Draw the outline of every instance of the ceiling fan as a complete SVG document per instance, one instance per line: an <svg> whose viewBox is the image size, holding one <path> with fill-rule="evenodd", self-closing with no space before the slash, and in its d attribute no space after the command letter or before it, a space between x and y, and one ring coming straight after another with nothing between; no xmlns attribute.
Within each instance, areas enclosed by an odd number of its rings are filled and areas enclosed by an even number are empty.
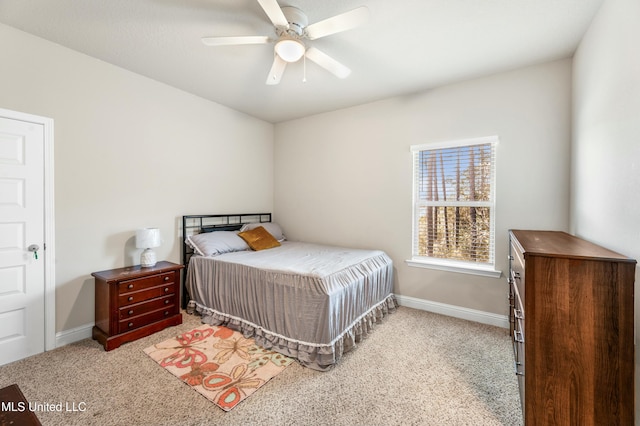
<svg viewBox="0 0 640 426"><path fill-rule="evenodd" d="M350 69L315 47L307 47L304 40L314 40L354 28L367 21L369 16L368 8L364 6L355 9L309 25L307 17L300 9L290 6L280 6L276 0L257 0L260 5L275 27L276 39L272 39L267 36L238 36L216 37L205 37L201 39L205 45L215 46L255 44L265 44L275 41L274 52L274 60L266 81L267 85L274 85L279 83L288 63L295 63L303 57L312 61L340 78L345 78L351 73Z"/></svg>

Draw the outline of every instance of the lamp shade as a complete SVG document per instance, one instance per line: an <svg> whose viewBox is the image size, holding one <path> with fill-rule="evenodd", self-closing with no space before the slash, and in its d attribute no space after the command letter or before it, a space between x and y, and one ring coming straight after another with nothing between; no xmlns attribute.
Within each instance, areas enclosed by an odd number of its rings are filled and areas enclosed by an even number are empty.
<svg viewBox="0 0 640 426"><path fill-rule="evenodd" d="M136 248L153 248L161 246L161 241L160 232L158 228L144 228L136 231Z"/></svg>

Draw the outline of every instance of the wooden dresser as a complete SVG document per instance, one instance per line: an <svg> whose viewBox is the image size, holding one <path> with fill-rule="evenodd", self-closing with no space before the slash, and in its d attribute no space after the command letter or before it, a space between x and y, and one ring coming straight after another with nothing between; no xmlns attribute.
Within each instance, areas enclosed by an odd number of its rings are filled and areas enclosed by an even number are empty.
<svg viewBox="0 0 640 426"><path fill-rule="evenodd" d="M122 343L129 342L154 333L170 326L182 324L182 317L180 310L180 287L179 272L184 266L163 261L158 263L153 267L145 267L135 266L91 273L95 278L95 325L92 332L93 338L102 344L107 351L119 347Z"/></svg>
<svg viewBox="0 0 640 426"><path fill-rule="evenodd" d="M634 425L634 282L636 261L563 232L511 230L510 235L510 259L509 290L511 333L525 425Z"/></svg>

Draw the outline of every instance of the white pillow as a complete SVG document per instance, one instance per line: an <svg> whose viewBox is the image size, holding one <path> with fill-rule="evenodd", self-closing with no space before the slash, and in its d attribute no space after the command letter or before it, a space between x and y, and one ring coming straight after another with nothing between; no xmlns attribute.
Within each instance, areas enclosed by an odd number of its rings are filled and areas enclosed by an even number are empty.
<svg viewBox="0 0 640 426"><path fill-rule="evenodd" d="M240 233L241 232L249 231L261 226L265 228L274 238L280 242L284 241L286 239L281 228L277 223L271 222L265 222L261 223L255 222L257 223L252 223L246 224L240 229Z"/></svg>
<svg viewBox="0 0 640 426"><path fill-rule="evenodd" d="M193 248L195 253L204 256L212 256L229 252L246 250L250 250L247 244L242 238L238 236L236 231L217 231L215 232L202 233L189 236L186 239L186 244Z"/></svg>

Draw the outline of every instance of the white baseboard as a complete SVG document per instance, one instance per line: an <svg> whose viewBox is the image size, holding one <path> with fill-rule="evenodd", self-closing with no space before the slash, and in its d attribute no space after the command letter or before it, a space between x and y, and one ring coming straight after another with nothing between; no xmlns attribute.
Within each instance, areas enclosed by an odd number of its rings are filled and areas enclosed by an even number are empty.
<svg viewBox="0 0 640 426"><path fill-rule="evenodd" d="M84 339L92 337L92 329L94 325L92 322L92 324L88 324L68 330L61 331L56 333L56 348L70 344Z"/></svg>
<svg viewBox="0 0 640 426"><path fill-rule="evenodd" d="M489 325L505 328L509 328L509 321L507 316L447 304L406 296L396 295L395 296L399 304L403 306L472 321ZM60 347L88 338L92 338L92 329L95 324L87 324L82 326L56 333L56 347Z"/></svg>
<svg viewBox="0 0 640 426"><path fill-rule="evenodd" d="M416 309L476 322L509 329L509 320L507 316L447 304L405 296L396 295L395 296L400 305Z"/></svg>

